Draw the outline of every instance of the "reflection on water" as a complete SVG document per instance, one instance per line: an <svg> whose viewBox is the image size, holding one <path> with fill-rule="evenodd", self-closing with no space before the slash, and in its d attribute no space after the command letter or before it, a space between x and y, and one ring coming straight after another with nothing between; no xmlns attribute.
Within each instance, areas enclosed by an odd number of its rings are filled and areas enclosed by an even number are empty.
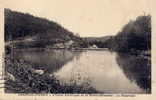
<svg viewBox="0 0 156 100"><path fill-rule="evenodd" d="M14 56L16 59L23 59L28 62L32 64L36 69L42 69L49 73L51 73L58 70L66 64L66 63L74 58L74 56L77 56L78 57L80 53L81 52L74 52L74 53L71 51L63 50L59 50L43 51L32 50L28 51L22 50L18 50L13 53L15 53Z"/></svg>
<svg viewBox="0 0 156 100"><path fill-rule="evenodd" d="M101 93L143 93L150 92L150 65L148 65L148 61L145 59L138 57L130 55L122 54L112 53L108 51L78 51L56 50L52 50L48 51L18 51L18 53L15 53L17 59L23 59L28 62L35 66L36 68L40 68L46 70L49 74L53 74L59 81L61 85L69 85L67 86L74 85L87 87L91 87L97 91Z"/></svg>
<svg viewBox="0 0 156 100"><path fill-rule="evenodd" d="M132 81L130 82L135 82L139 87L149 92L151 92L151 64L150 60L147 59L142 57L131 55L118 53L116 58L120 68L122 69L126 77L130 80Z"/></svg>

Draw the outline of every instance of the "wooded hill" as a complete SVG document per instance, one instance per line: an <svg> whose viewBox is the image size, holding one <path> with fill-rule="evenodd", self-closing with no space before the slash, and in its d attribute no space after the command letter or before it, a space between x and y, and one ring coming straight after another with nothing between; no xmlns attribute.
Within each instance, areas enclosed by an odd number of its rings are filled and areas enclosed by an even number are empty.
<svg viewBox="0 0 156 100"><path fill-rule="evenodd" d="M121 30L113 39L110 44L110 48L114 49L116 51L126 52L132 50L150 50L151 48L151 16L149 15L142 15L144 16L139 16L135 19L137 20L130 20L129 23L126 24Z"/></svg>
<svg viewBox="0 0 156 100"><path fill-rule="evenodd" d="M48 45L52 45L58 43L64 43L72 40L77 45L83 44L80 37L79 37L75 35L71 32L66 29L57 23L53 21L51 21L47 19L34 16L27 13L23 13L15 11L13 11L9 9L5 9L5 40L6 42L10 41L14 41L15 42L11 42L17 47L45 47Z"/></svg>
<svg viewBox="0 0 156 100"><path fill-rule="evenodd" d="M13 11L9 9L5 9L5 41L13 40L17 40L32 37L34 37L34 39L39 40L56 40L56 39L65 41L68 40L75 40L79 39L78 37L74 36L74 34L63 27L57 23L53 21L48 20L44 18L42 18L36 17L27 13L24 13Z"/></svg>

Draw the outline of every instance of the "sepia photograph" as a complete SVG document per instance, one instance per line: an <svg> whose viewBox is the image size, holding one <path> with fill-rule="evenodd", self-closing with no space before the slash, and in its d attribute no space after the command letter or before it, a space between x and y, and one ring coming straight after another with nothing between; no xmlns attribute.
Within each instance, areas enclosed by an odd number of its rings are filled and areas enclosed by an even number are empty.
<svg viewBox="0 0 156 100"><path fill-rule="evenodd" d="M151 71L151 33L152 29L151 20L152 17L148 0L7 0L3 2L5 6L4 11L4 46L5 50L3 60L4 58L4 92L12 94L19 93L32 94L152 94L152 89L151 80L152 76Z"/></svg>

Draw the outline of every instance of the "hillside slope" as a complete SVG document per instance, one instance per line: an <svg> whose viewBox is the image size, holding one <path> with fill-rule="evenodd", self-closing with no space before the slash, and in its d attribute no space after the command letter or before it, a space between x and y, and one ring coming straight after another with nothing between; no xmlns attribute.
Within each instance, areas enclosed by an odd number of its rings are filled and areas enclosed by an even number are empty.
<svg viewBox="0 0 156 100"><path fill-rule="evenodd" d="M19 40L27 38L32 38L36 40L43 40L41 41L48 40L59 40L63 41L72 40L78 40L79 38L73 35L73 33L64 28L60 25L52 21L50 21L46 19L33 16L27 13L22 13L10 10L11 9L5 9L5 41L15 40Z"/></svg>
<svg viewBox="0 0 156 100"><path fill-rule="evenodd" d="M129 23L125 25L119 33L115 36L114 41L112 44L112 48L118 51L127 52L133 50L131 51L138 50L151 50L151 16L149 15L145 15L143 16L139 16L134 20L129 21Z"/></svg>

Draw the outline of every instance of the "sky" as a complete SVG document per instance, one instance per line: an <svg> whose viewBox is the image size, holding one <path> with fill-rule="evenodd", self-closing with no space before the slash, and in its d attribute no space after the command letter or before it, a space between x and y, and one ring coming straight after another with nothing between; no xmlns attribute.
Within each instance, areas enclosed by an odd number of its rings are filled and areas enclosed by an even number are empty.
<svg viewBox="0 0 156 100"><path fill-rule="evenodd" d="M36 16L46 18L52 21L54 21L60 24L64 27L70 31L74 32L74 34L78 34L83 37L90 37L92 36L97 37L109 35L114 35L118 33L122 28L125 24L129 22L129 20L135 20L136 17L142 15L146 14L150 14L150 0L3 0L2 3L3 3L5 8L10 8L10 9L26 13L29 13Z"/></svg>

